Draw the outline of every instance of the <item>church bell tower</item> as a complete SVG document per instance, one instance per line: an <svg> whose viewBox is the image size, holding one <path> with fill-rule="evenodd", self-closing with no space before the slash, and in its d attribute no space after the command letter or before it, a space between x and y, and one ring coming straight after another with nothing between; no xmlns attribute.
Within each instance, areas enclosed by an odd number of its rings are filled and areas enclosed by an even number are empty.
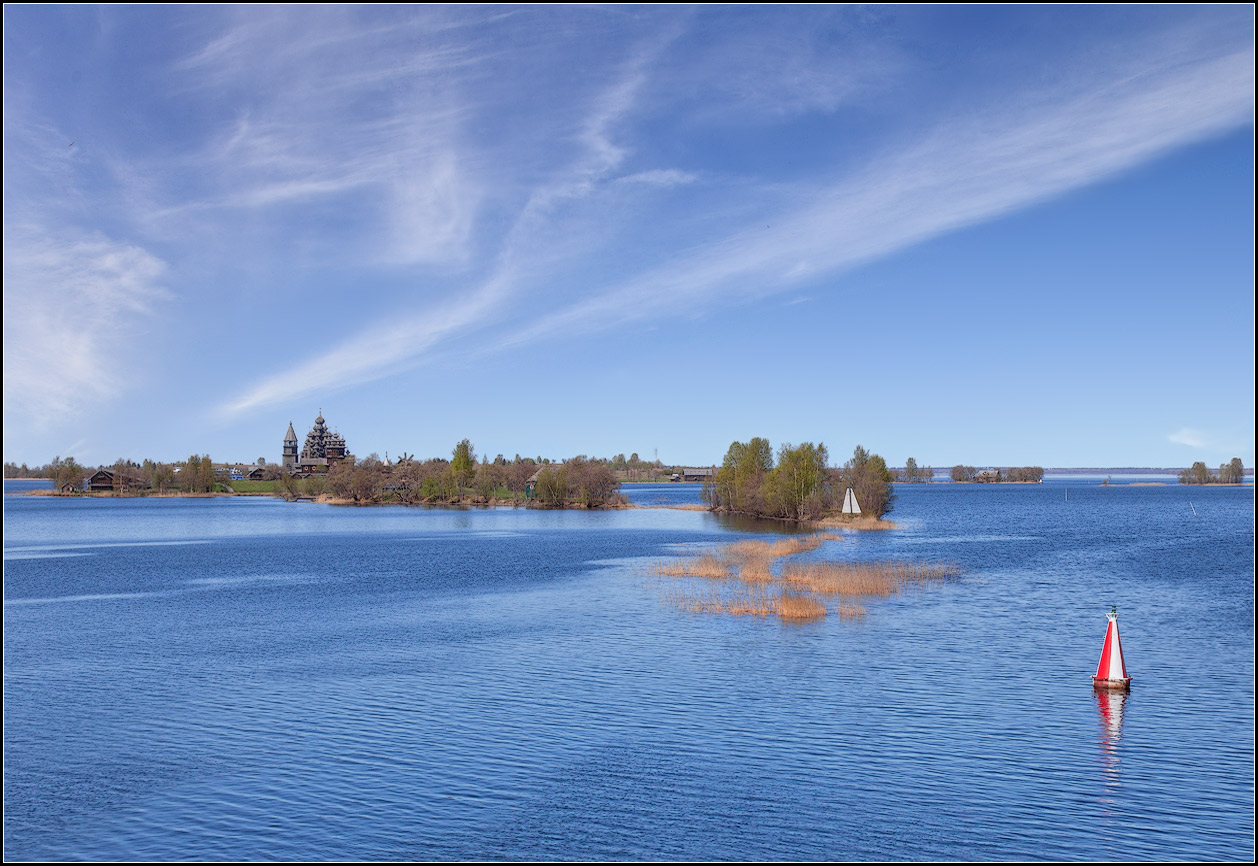
<svg viewBox="0 0 1258 866"><path fill-rule="evenodd" d="M298 439L290 421L287 432L284 439L282 454L282 465L284 471L291 474L296 471L297 466L298 448Z"/></svg>

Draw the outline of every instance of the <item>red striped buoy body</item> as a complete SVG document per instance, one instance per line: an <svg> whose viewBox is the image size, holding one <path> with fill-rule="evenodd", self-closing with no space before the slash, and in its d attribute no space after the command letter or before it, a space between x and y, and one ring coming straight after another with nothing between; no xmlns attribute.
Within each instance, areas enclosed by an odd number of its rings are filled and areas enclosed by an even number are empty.
<svg viewBox="0 0 1258 866"><path fill-rule="evenodd" d="M1116 608L1107 614L1108 625L1104 643L1096 674L1093 678L1094 689L1129 689L1131 678L1128 676L1123 658L1117 622L1117 613Z"/></svg>

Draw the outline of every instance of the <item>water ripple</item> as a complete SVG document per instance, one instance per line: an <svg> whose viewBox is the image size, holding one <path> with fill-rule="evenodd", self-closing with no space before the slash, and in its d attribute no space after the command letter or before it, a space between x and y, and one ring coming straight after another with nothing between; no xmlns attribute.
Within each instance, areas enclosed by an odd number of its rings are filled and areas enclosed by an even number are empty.
<svg viewBox="0 0 1258 866"><path fill-rule="evenodd" d="M1096 490L1070 493L1083 515L1108 507L1104 521L1064 513L1035 490L956 489L904 491L898 505L915 538L950 553L964 570L957 583L870 603L867 618L786 628L775 620L687 615L662 604L651 564L678 551L739 537L696 512L640 511L608 516L546 513L405 511L376 525L325 509L260 508L206 543L99 546L69 572L57 560L15 559L5 569L5 856L17 859L90 860L1248 860L1254 845L1252 498L1216 496L1209 507L1232 523L1194 536L1159 508L1174 488L1143 488L1118 499ZM1130 694L1095 694L1090 684L1109 603L1121 604L1127 664L1137 679ZM907 555L903 537L860 534L817 554L871 560ZM130 513L104 510L93 536L140 534ZM11 523L5 532L21 547L39 547L20 520ZM203 511L221 522L232 508L215 502Z"/></svg>

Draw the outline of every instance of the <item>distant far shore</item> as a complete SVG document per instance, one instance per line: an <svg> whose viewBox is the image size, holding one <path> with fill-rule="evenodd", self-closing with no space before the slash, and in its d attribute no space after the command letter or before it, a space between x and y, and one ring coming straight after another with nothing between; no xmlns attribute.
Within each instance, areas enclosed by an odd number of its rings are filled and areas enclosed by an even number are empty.
<svg viewBox="0 0 1258 866"><path fill-rule="evenodd" d="M1079 474L1090 475L1164 475L1177 476L1188 468L1142 467L1108 467L1096 468L1092 467L1078 468L1057 468L1044 468L1045 475ZM1244 475L1251 477L1254 473L1254 469L1248 468L1244 470Z"/></svg>

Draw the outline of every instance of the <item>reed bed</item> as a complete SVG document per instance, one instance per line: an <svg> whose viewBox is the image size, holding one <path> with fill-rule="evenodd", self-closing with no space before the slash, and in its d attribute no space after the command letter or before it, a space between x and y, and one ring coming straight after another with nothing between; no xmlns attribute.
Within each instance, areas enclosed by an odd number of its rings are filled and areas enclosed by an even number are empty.
<svg viewBox="0 0 1258 866"><path fill-rule="evenodd" d="M743 581L750 584L765 584L773 582L772 563L781 558L815 550L826 540L842 540L842 536L835 533L819 533L811 535L787 538L772 542L751 540L733 543L724 550L724 557L730 570L736 570Z"/></svg>
<svg viewBox="0 0 1258 866"><path fill-rule="evenodd" d="M725 560L710 553L706 553L695 557L667 561L656 564L655 573L663 576L682 577L699 577L713 579L723 579L731 576L729 568Z"/></svg>
<svg viewBox="0 0 1258 866"><path fill-rule="evenodd" d="M774 612L783 620L801 621L809 621L824 618L826 614L826 607L819 599L812 595L784 592L775 601L773 608Z"/></svg>
<svg viewBox="0 0 1258 866"><path fill-rule="evenodd" d="M845 597L884 597L897 594L906 586L942 582L960 573L956 566L933 564L924 565L896 562L851 563L812 562L789 564L783 569L781 579L789 586L818 594Z"/></svg>
<svg viewBox="0 0 1258 866"><path fill-rule="evenodd" d="M825 540L842 540L844 536L831 532L784 538L775 541L747 540L728 544L715 553L710 551L657 564L654 572L666 577L697 578L718 582L700 591L694 585L668 588L665 599L681 610L697 613L768 617L774 615L784 621L810 621L824 618L828 613L826 598L837 599L837 606L830 608L841 619L858 619L867 615L866 607L854 599L882 598L898 594L908 587L943 582L959 574L959 568L950 564L921 564L889 561L843 563L828 561L786 562L775 576L773 569L777 560L817 550Z"/></svg>
<svg viewBox="0 0 1258 866"><path fill-rule="evenodd" d="M897 524L893 521L877 518L870 515L840 515L813 521L814 525L826 527L854 530L888 530L897 528Z"/></svg>
<svg viewBox="0 0 1258 866"><path fill-rule="evenodd" d="M828 532L788 537L771 542L756 540L748 540L732 543L725 548L725 555L734 560L764 558L775 559L815 550L826 540L843 540L843 536L837 533Z"/></svg>
<svg viewBox="0 0 1258 866"><path fill-rule="evenodd" d="M771 570L772 560L766 556L748 556L733 563L739 577L744 583L755 585L765 585L773 582L774 578Z"/></svg>

